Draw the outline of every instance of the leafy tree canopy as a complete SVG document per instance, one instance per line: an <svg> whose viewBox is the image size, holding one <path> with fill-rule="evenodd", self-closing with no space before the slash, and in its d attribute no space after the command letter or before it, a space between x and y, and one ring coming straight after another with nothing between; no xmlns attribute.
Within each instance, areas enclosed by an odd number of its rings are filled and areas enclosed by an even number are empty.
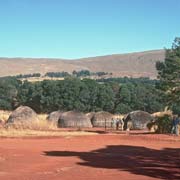
<svg viewBox="0 0 180 180"><path fill-rule="evenodd" d="M165 92L165 94L166 102L169 107L173 107L176 104L180 104L180 38L175 38L171 49L167 49L166 51L165 60L164 62L157 62L156 67L158 71L158 77L160 81L158 85L158 89L159 88Z"/></svg>

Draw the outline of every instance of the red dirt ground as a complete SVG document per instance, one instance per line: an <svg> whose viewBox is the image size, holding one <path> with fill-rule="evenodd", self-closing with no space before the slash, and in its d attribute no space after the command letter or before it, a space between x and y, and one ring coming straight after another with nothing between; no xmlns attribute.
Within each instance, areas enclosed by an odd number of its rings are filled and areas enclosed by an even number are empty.
<svg viewBox="0 0 180 180"><path fill-rule="evenodd" d="M168 135L163 135L143 134L135 132L130 134L101 134L95 135L74 137L34 138L0 138L0 180L73 180L71 179L78 180L113 180L120 179L124 180L169 179L180 179L180 137L175 137Z"/></svg>

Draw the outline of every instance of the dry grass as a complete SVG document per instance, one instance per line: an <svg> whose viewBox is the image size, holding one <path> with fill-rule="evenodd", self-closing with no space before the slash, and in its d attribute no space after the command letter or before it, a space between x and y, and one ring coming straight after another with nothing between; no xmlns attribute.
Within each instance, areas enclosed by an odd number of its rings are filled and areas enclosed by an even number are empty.
<svg viewBox="0 0 180 180"><path fill-rule="evenodd" d="M162 112L157 112L152 114L153 117L164 117L162 116L167 115L172 116L173 114L171 110L166 110Z"/></svg>
<svg viewBox="0 0 180 180"><path fill-rule="evenodd" d="M32 82L37 82L47 80L64 80L64 78L60 77L59 78L51 77L53 78L49 77L31 77L29 78L22 78L19 80L23 81L27 80L28 81L34 83Z"/></svg>
<svg viewBox="0 0 180 180"><path fill-rule="evenodd" d="M41 73L42 75L48 72L62 72L60 71L73 72L74 70L78 71L83 69L87 69L93 72L97 72L102 71L106 72L113 73L113 77L122 77L126 76L133 77L145 77L156 78L157 74L157 69L156 71L155 65L156 61L164 61L165 51L163 50L159 50L155 51L151 51L135 53L105 56L101 56L76 60L66 60L54 59L22 58L16 58L16 61L12 58L2 58L0 62L1 69L0 76L7 76L20 74L24 74ZM106 64L106 66L103 65ZM133 67L132 65L133 62Z"/></svg>
<svg viewBox="0 0 180 180"><path fill-rule="evenodd" d="M126 116L123 114L116 114L112 117L119 119L122 119Z"/></svg>
<svg viewBox="0 0 180 180"><path fill-rule="evenodd" d="M94 132L76 131L59 131L61 130L57 131L42 131L26 129L22 130L10 129L1 129L0 132L0 137L54 137L52 136L56 137L61 136L67 137L76 136L93 135L94 135L98 134Z"/></svg>
<svg viewBox="0 0 180 180"><path fill-rule="evenodd" d="M47 118L48 114L38 114L38 117L39 121L37 122L32 123L32 124L34 127L36 130L38 128L40 130L56 130L57 128L57 127L54 123L47 121ZM31 128L32 130L33 128L33 127Z"/></svg>
<svg viewBox="0 0 180 180"><path fill-rule="evenodd" d="M1 120L5 123L6 122L8 118L11 113L11 111L8 111L0 110L0 120Z"/></svg>

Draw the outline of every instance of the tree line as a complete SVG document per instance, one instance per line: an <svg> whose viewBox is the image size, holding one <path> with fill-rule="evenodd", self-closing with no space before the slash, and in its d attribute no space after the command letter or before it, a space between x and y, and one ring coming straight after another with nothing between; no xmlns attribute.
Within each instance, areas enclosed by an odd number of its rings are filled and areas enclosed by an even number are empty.
<svg viewBox="0 0 180 180"><path fill-rule="evenodd" d="M19 79L24 78L38 77L41 77L41 74L39 73L35 73L31 74L21 74L14 76Z"/></svg>
<svg viewBox="0 0 180 180"><path fill-rule="evenodd" d="M162 110L164 107L164 103L161 97L161 90L157 90L154 83L150 80L146 79L146 83L140 80L134 79L130 78L128 82L127 77L125 83L120 83L112 79L108 82L98 82L94 80L89 79L85 79L81 80L75 77L68 77L61 81L59 80L46 80L38 82L31 82L25 81L23 82L14 77L8 77L4 78L0 78L0 109L11 110L15 108L20 105L26 105L32 108L39 113L48 113L59 109L64 111L71 110L83 111L84 112L99 111L104 110L113 113L127 113L134 110L143 110L151 113Z"/></svg>
<svg viewBox="0 0 180 180"><path fill-rule="evenodd" d="M44 77L49 77L54 78L52 77L60 78L64 77L63 78L71 76L74 77L83 77L96 76L101 77L107 75L112 75L112 73L102 72L92 72L88 70L84 70L76 71L75 70L71 73L65 72L66 71L58 72L49 72L45 73ZM30 74L21 74L14 76L19 79L26 78L37 77L39 77L43 76L39 73L34 73Z"/></svg>

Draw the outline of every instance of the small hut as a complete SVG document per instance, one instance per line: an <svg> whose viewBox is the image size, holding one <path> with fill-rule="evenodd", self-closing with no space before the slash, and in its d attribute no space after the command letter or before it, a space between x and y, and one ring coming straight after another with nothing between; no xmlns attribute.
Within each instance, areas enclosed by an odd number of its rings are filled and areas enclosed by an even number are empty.
<svg viewBox="0 0 180 180"><path fill-rule="evenodd" d="M58 126L61 127L65 128L69 127L84 128L91 128L92 126L90 119L83 113L81 112L72 111L68 111L63 113L58 121Z"/></svg>
<svg viewBox="0 0 180 180"><path fill-rule="evenodd" d="M148 112L140 111L132 111L134 112L130 112L129 115L128 113L124 119L124 129L127 130L131 130L129 129L136 130L142 130L147 129L147 124L153 120L153 118Z"/></svg>
<svg viewBox="0 0 180 180"><path fill-rule="evenodd" d="M54 123L53 124L58 126L58 121L63 113L63 112L59 110L60 111L55 111L50 113L47 118L48 122Z"/></svg>
<svg viewBox="0 0 180 180"><path fill-rule="evenodd" d="M22 125L31 124L33 122L38 121L38 117L34 110L33 110L29 107L25 106L21 106L19 107L15 110L12 113L9 117L7 121L8 124L24 124Z"/></svg>
<svg viewBox="0 0 180 180"><path fill-rule="evenodd" d="M109 128L113 126L112 125L113 114L109 113L110 112L101 111L96 113L95 114L92 119L92 121L91 119L93 127L103 127L107 128L105 127Z"/></svg>

